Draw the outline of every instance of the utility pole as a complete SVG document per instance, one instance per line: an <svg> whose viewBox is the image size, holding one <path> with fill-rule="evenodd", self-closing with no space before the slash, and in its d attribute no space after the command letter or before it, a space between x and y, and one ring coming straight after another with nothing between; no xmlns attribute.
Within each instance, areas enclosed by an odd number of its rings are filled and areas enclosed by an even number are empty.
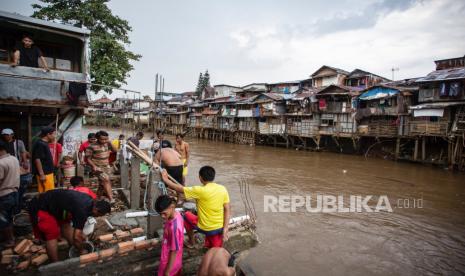
<svg viewBox="0 0 465 276"><path fill-rule="evenodd" d="M397 67L393 68L395 67L391 68L392 74L392 81L396 80L395 79L394 76L394 72L397 71L399 71L399 68Z"/></svg>
<svg viewBox="0 0 465 276"><path fill-rule="evenodd" d="M156 126L155 123L155 119L158 117L157 112L157 101L158 83L158 72L155 77L155 85L154 102L154 108L153 125L153 137L155 137L155 131Z"/></svg>

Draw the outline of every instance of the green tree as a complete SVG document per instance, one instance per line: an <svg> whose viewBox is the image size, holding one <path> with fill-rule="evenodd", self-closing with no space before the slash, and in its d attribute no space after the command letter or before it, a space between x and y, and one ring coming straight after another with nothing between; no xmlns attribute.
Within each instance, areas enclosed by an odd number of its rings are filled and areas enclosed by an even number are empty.
<svg viewBox="0 0 465 276"><path fill-rule="evenodd" d="M200 73L196 89L196 94L198 98L200 98L203 88L203 77L202 73Z"/></svg>
<svg viewBox="0 0 465 276"><path fill-rule="evenodd" d="M72 24L77 27L85 27L91 31L90 40L91 59L90 64L91 81L95 83L118 87L126 83L125 79L129 76L129 72L134 69L130 62L140 60L141 56L126 49L130 42L128 34L132 29L127 21L113 14L107 5L108 0L39 0L46 5L32 4L34 10L33 17L46 20L57 20L63 23ZM91 88L96 92L102 89L111 94L111 89L94 86Z"/></svg>
<svg viewBox="0 0 465 276"><path fill-rule="evenodd" d="M207 69L205 73L204 74L203 83L202 87L203 85L203 88L210 86L210 76L208 72L208 71Z"/></svg>

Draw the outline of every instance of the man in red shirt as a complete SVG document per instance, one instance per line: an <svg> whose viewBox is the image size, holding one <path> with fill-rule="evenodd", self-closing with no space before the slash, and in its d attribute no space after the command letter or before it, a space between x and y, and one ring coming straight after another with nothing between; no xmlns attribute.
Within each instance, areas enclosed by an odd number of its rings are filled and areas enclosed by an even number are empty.
<svg viewBox="0 0 465 276"><path fill-rule="evenodd" d="M97 142L96 136L95 133L89 133L88 136L88 140L82 143L80 146L78 153L78 157L80 161L80 162L84 167L84 172L86 175L90 173L90 168L87 163L87 158L85 155L85 151L89 145Z"/></svg>
<svg viewBox="0 0 465 276"><path fill-rule="evenodd" d="M56 186L61 186L61 174L59 174L60 170L59 169L59 163L61 159L62 151L63 153L62 145L55 140L56 141L53 141L48 144L53 160L54 174Z"/></svg>
<svg viewBox="0 0 465 276"><path fill-rule="evenodd" d="M56 170L58 167L59 163L63 151L62 146L60 143L54 141L48 144L52 155L53 160L53 164Z"/></svg>

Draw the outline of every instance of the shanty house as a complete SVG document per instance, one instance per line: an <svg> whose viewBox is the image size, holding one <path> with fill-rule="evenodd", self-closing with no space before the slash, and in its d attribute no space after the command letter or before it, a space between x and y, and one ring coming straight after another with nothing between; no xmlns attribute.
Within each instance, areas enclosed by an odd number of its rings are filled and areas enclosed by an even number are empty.
<svg viewBox="0 0 465 276"><path fill-rule="evenodd" d="M377 85L361 91L361 95L357 99L356 106L357 104L356 119L358 122L358 133L363 136L386 137L392 137L408 135L408 131L407 127L409 118L409 114L408 109L414 102L415 97L418 92L418 86L396 86L384 85Z"/></svg>
<svg viewBox="0 0 465 276"><path fill-rule="evenodd" d="M425 135L446 136L453 133L464 129L462 126L465 120L465 67L458 67L457 65L463 64L463 58L458 58L454 59L436 61L437 68L444 68L432 72L426 76L415 81L420 85L418 100L419 104L411 107L413 113L413 117L410 123L410 134ZM449 69L446 64L451 64Z"/></svg>
<svg viewBox="0 0 465 276"><path fill-rule="evenodd" d="M88 88L86 84L89 80L89 65L88 48L90 31L84 29L19 15L0 11L0 76L0 122L1 128L12 128L18 138L24 140L29 151L31 150L32 142L43 126L58 126L58 140L63 143L63 150L65 155L74 155L81 141L81 128L83 111L88 105L87 92ZM20 66L12 67L13 55L16 45L21 44L23 33L32 36L34 43L41 51L50 69L48 73L42 68ZM42 61L38 60L39 66L43 66Z"/></svg>
<svg viewBox="0 0 465 276"><path fill-rule="evenodd" d="M320 89L305 88L303 92L296 95L287 101L286 122L286 134L301 137L312 137L318 135L320 120L320 115L318 111L318 102L315 95Z"/></svg>
<svg viewBox="0 0 465 276"><path fill-rule="evenodd" d="M349 73L345 80L345 85L353 87L366 88L379 84L383 82L389 82L389 80L388 79L369 72L361 70L362 69L354 69L353 71Z"/></svg>
<svg viewBox="0 0 465 276"><path fill-rule="evenodd" d="M319 135L353 136L356 132L356 122L354 116L353 98L356 97L361 89L360 88L333 84L323 89L316 94L316 96L320 113Z"/></svg>
<svg viewBox="0 0 465 276"><path fill-rule="evenodd" d="M346 71L341 69L325 65L321 67L311 75L313 87L323 87L328 86L333 84L340 85L344 85L346 77L350 74Z"/></svg>
<svg viewBox="0 0 465 276"><path fill-rule="evenodd" d="M256 97L253 101L256 105L254 112L255 117L258 117L258 130L259 134L265 135L280 134L285 134L286 126L284 114L286 113L286 106L285 99L283 94L273 93L263 93Z"/></svg>

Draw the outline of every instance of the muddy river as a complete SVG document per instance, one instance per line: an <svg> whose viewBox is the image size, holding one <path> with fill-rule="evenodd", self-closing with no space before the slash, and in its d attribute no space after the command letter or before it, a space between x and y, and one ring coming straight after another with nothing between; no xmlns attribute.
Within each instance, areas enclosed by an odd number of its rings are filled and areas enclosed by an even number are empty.
<svg viewBox="0 0 465 276"><path fill-rule="evenodd" d="M257 212L257 230L261 243L251 250L244 262L258 275L465 275L465 175L427 166L376 159L366 159L360 156L310 152L268 147L254 147L187 138L192 154L187 181L187 185L199 184L196 171L203 165L213 165L217 172L217 182L226 186L229 191L234 216L244 214L244 206L240 198L239 179L247 179ZM343 206L351 206L350 196L368 197L373 196L369 203L373 211L381 197L384 210L369 213L365 208L360 213L346 208L346 212L309 212L305 207L297 208L294 213L283 207L283 212L271 212L274 207L278 208L283 205L265 206L264 201L280 196L285 199L291 196L312 196L312 207L316 206L316 195L339 196L338 200L344 198ZM112 138L117 135L117 131L111 131ZM387 210L387 200L391 210Z"/></svg>

